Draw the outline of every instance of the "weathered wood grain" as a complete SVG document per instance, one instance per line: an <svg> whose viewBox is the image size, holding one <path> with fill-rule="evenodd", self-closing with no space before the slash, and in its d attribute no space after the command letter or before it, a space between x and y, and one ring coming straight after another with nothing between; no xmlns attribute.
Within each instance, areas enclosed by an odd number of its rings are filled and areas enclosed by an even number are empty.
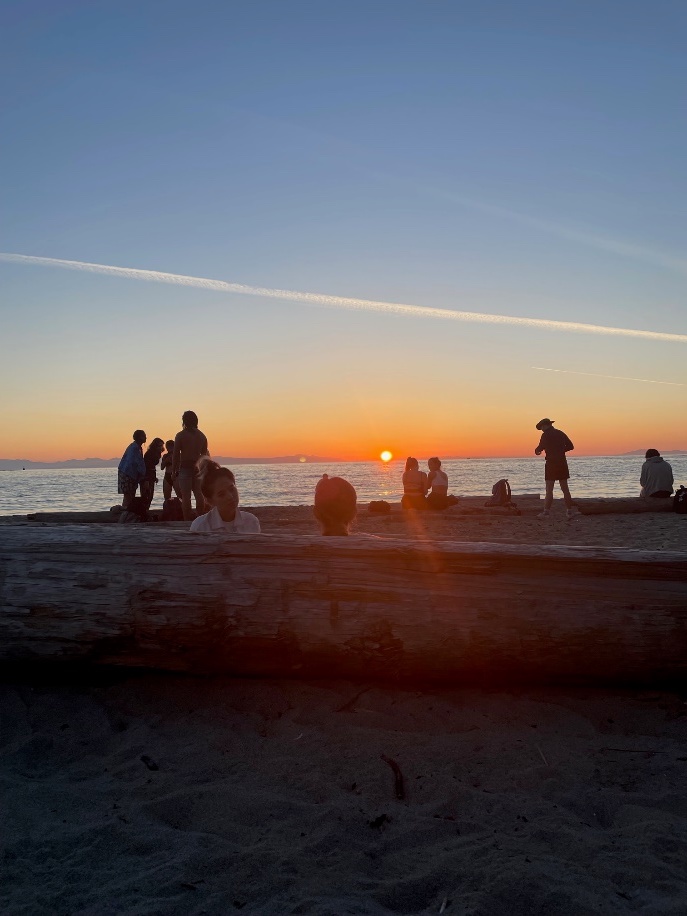
<svg viewBox="0 0 687 916"><path fill-rule="evenodd" d="M527 547L482 543L429 542L356 537L192 535L180 530L111 525L0 528L0 660L73 661L235 675L374 678L408 681L512 683L526 681L657 683L684 679L687 669L687 553L570 547Z"/></svg>

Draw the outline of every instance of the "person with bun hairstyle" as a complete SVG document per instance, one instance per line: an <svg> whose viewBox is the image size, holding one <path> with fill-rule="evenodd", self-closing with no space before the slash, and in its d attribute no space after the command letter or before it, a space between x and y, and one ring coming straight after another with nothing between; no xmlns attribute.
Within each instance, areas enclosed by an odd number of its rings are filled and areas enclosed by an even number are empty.
<svg viewBox="0 0 687 916"><path fill-rule="evenodd" d="M218 532L242 534L261 533L260 523L257 517L251 513L238 509L239 497L233 472L228 468L221 466L210 458L206 457L199 460L199 477L202 494L206 501L212 508L207 513L196 518L191 524L190 531L194 533L209 533Z"/></svg>
<svg viewBox="0 0 687 916"><path fill-rule="evenodd" d="M437 457L430 457L428 461L429 472L427 476L427 485L431 488L431 492L426 496L426 504L427 508L438 511L442 511L451 506L458 504L459 501L457 497L448 495L448 477L441 467L441 460Z"/></svg>
<svg viewBox="0 0 687 916"><path fill-rule="evenodd" d="M423 510L427 508L426 497L428 486L427 474L423 471L419 471L419 464L417 459L413 457L408 457L406 461L405 468L402 478L404 493L401 504L403 509L408 510Z"/></svg>
<svg viewBox="0 0 687 916"><path fill-rule="evenodd" d="M325 473L318 483L315 491L314 514L320 525L322 536L349 536L351 525L357 514L357 496L355 488L346 480L340 477L330 477Z"/></svg>

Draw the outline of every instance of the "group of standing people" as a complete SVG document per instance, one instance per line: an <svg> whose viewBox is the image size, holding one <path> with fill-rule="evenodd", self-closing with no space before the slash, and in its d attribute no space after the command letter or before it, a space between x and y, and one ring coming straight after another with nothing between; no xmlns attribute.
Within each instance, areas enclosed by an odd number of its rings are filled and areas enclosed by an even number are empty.
<svg viewBox="0 0 687 916"><path fill-rule="evenodd" d="M139 487L142 506L146 511L153 501L157 477L158 464L163 474L163 495L165 500L170 499L173 492L181 501L184 520L192 520L194 516L191 499L195 498L196 513L204 511L205 501L201 487L199 464L201 458L209 455L208 439L198 428L198 417L194 411L188 410L182 414L182 428L173 440L153 439L144 454L143 447L147 440L145 430L134 430L132 443L126 448L118 467L118 493L122 495L122 506L124 510L130 509Z"/></svg>

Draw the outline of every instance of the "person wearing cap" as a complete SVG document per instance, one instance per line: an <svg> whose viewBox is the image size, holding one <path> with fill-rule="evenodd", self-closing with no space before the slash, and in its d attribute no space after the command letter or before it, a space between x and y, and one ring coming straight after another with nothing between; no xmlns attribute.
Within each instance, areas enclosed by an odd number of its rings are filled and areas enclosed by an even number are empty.
<svg viewBox="0 0 687 916"><path fill-rule="evenodd" d="M536 424L536 429L542 432L539 443L534 452L538 457L544 451L546 455L545 474L546 493L544 508L539 517L549 517L553 501L554 484L557 480L562 490L568 518L574 517L575 513L568 483L570 475L566 456L566 452L573 450L574 445L567 435L561 430L555 429L553 425L554 421L548 418L544 418Z"/></svg>

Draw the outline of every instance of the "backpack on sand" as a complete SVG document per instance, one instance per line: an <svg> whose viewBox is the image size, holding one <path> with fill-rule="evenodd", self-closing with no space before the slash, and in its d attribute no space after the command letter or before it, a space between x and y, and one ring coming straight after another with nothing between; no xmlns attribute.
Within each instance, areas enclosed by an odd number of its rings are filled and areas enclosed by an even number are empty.
<svg viewBox="0 0 687 916"><path fill-rule="evenodd" d="M511 488L507 479L500 479L493 485L491 498L485 502L485 506L516 507L516 503L511 499Z"/></svg>
<svg viewBox="0 0 687 916"><path fill-rule="evenodd" d="M184 520L182 505L181 500L177 497L171 497L164 500L161 518L161 521L166 522L175 522Z"/></svg>
<svg viewBox="0 0 687 916"><path fill-rule="evenodd" d="M149 516L146 504L142 497L138 496L132 499L130 505L119 514L118 523L128 524L129 523L139 523L149 521Z"/></svg>
<svg viewBox="0 0 687 916"><path fill-rule="evenodd" d="M679 489L675 493L673 500L673 511L678 514L687 514L687 489L682 484Z"/></svg>

